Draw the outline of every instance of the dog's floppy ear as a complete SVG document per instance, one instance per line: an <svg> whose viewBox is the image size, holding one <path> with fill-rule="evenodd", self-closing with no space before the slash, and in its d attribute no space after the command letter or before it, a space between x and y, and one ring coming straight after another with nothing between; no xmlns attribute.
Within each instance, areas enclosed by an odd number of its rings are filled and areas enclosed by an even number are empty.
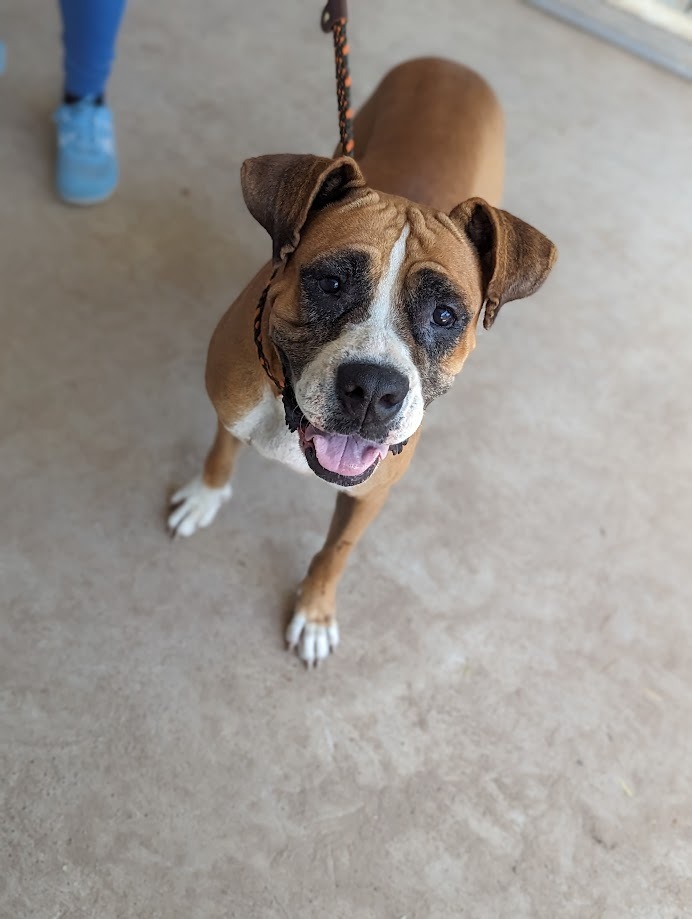
<svg viewBox="0 0 692 919"><path fill-rule="evenodd" d="M299 242L301 232L310 212L341 200L356 190L365 186L365 181L354 159L348 156L335 159L310 155L276 154L247 159L241 167L241 185L245 202L252 216L267 230L273 241L273 261L278 262L294 251Z"/></svg>
<svg viewBox="0 0 692 919"><path fill-rule="evenodd" d="M487 330L491 327L501 307L507 302L529 296L538 290L550 271L557 257L557 249L550 240L533 227L505 211L493 207L481 198L472 198L457 206L450 214L450 218L466 235L477 251L481 269L485 308L483 324Z"/></svg>

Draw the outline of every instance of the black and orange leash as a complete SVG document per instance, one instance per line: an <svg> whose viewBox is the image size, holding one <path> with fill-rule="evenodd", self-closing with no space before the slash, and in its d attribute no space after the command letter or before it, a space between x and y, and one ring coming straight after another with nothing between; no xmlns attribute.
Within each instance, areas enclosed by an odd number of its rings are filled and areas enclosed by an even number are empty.
<svg viewBox="0 0 692 919"><path fill-rule="evenodd" d="M349 49L347 38L347 25L348 19L347 0L328 0L321 17L321 26L324 33L333 32L336 73L336 84L340 141L343 155L354 156L353 115L350 99L351 80L348 61ZM273 270L269 280L258 301L254 322L254 338L260 363L268 377L277 389L280 395L284 395L285 385L273 374L262 344L262 322L268 294L280 266L276 265Z"/></svg>
<svg viewBox="0 0 692 919"><path fill-rule="evenodd" d="M327 34L330 30L333 34L336 71L336 83L339 118L340 141L343 155L353 156L354 152L353 123L353 115L350 99L351 80L348 61L349 49L347 38L347 27L348 17L346 0L329 0L322 14L322 30Z"/></svg>

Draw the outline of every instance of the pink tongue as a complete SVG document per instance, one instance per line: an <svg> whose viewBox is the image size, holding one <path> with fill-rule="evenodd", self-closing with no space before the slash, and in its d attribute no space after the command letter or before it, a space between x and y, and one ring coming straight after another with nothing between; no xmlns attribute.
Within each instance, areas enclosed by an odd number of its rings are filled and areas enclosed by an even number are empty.
<svg viewBox="0 0 692 919"><path fill-rule="evenodd" d="M385 444L379 444L368 441L358 435L350 435L328 434L320 431L309 424L305 431L305 440L313 442L320 465L332 472L348 477L355 477L366 471L378 458L383 459L387 454L389 447Z"/></svg>

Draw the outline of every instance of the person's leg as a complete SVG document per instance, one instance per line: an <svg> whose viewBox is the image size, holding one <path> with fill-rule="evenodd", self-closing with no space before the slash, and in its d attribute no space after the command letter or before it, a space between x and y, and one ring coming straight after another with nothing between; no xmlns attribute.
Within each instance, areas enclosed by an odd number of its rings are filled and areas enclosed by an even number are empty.
<svg viewBox="0 0 692 919"><path fill-rule="evenodd" d="M112 194L118 182L118 168L112 115L104 100L105 89L113 61L117 36L127 0L59 0L63 22L64 69L64 101L55 114L58 146L56 176L57 192L65 202L77 204L93 204L104 200Z"/></svg>
<svg viewBox="0 0 692 919"><path fill-rule="evenodd" d="M59 0L63 23L64 67L65 77L64 90L69 100L87 97L97 98L103 95L114 58L116 41L125 6L127 0Z"/></svg>

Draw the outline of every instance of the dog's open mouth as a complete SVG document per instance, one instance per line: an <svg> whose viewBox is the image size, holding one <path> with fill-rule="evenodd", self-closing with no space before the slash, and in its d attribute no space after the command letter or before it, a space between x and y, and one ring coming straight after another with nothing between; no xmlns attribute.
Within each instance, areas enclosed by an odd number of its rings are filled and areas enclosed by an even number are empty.
<svg viewBox="0 0 692 919"><path fill-rule="evenodd" d="M310 468L319 476L330 483L346 486L352 486L362 483L374 472L381 460L385 458L389 450L389 445L369 441L356 434L346 435L324 432L309 423L299 429L300 441Z"/></svg>

